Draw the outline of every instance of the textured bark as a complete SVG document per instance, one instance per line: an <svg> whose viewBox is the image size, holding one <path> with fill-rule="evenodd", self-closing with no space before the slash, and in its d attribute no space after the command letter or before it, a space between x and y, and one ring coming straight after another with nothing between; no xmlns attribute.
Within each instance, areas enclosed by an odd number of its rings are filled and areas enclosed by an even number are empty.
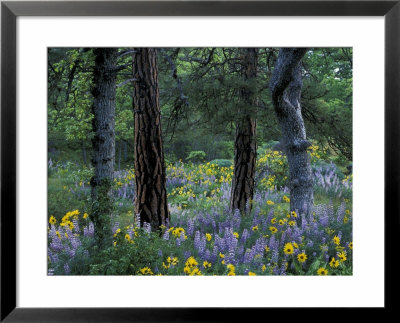
<svg viewBox="0 0 400 323"><path fill-rule="evenodd" d="M251 208L250 202L253 198L256 156L256 120L251 110L256 106L256 100L254 90L255 89L248 85L241 88L240 93L240 105L238 113L241 118L236 124L235 148L234 167L234 175L232 183L231 196L231 210L239 209L244 214L247 202L249 205L248 212ZM257 56L256 49L252 48L242 49L241 57L242 75L244 82L250 82L256 78L257 72Z"/></svg>
<svg viewBox="0 0 400 323"><path fill-rule="evenodd" d="M135 182L136 188L135 213L140 215L141 226L145 222L150 223L153 231L159 230L159 225L166 225L169 216L166 187L166 175L161 127L161 116L159 100L159 93L156 49L148 48L137 48L133 54L133 66L134 90L133 105L135 126L134 133L135 142L134 147Z"/></svg>
<svg viewBox="0 0 400 323"><path fill-rule="evenodd" d="M116 69L117 49L109 48L99 48L94 50L95 58L95 64L93 76L93 80L94 86L92 91L93 99L92 111L94 116L92 124L94 135L92 142L93 150L92 163L94 167L94 175L91 180L92 211L90 215L95 227L95 233L100 245L106 244L107 239L111 237L111 230L110 226L113 203L112 194L112 185L114 168L115 152L115 117Z"/></svg>
<svg viewBox="0 0 400 323"><path fill-rule="evenodd" d="M302 83L302 67L301 60L307 50L303 48L284 48L280 50L270 85L272 94L272 98L276 114L280 124L283 138L282 145L287 156L289 166L290 180L289 186L290 190L290 209L298 213L307 215L311 212L313 204L313 181L309 157L307 153L307 149L311 144L306 138L306 131L301 112L301 107L300 103Z"/></svg>

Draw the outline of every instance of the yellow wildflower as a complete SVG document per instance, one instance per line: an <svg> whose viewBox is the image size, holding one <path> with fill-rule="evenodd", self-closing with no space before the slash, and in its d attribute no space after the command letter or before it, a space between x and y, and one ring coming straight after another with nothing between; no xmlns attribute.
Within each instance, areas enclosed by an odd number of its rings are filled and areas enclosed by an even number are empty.
<svg viewBox="0 0 400 323"><path fill-rule="evenodd" d="M288 242L290 243L286 243L284 247L284 253L289 255L294 253L294 249L292 243Z"/></svg>
<svg viewBox="0 0 400 323"><path fill-rule="evenodd" d="M321 276L325 276L328 275L328 270L322 267L321 267L317 270L317 274Z"/></svg>

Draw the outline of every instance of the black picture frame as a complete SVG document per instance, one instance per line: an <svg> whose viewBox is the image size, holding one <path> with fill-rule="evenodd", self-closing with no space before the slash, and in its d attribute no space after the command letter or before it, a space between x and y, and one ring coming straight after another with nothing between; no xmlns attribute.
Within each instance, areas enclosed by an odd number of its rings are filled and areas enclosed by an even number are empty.
<svg viewBox="0 0 400 323"><path fill-rule="evenodd" d="M236 321L244 308L157 308L20 308L16 307L17 292L16 287L16 192L17 188L16 177L16 126L16 20L18 16L384 16L385 22L385 185L385 310L395 309L396 301L390 295L390 291L398 285L398 271L395 264L389 260L397 258L397 250L391 241L399 236L399 163L400 151L399 147L400 77L400 1L274 1L263 0L259 1L93 1L66 2L48 1L2 1L1 6L1 286L1 322L125 322L132 321L137 322ZM250 309L253 318L257 315L265 315L265 309Z"/></svg>

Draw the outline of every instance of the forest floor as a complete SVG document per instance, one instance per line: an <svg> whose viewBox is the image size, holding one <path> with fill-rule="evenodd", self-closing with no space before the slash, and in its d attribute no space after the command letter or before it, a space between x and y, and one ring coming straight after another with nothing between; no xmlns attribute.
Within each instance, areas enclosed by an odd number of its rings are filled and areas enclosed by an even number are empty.
<svg viewBox="0 0 400 323"><path fill-rule="evenodd" d="M230 189L234 169L229 160L219 160L197 164L178 162L167 166L167 187L170 216L169 226L160 228L160 234L150 232L148 227L140 228L134 213L135 183L134 169L129 168L115 172L114 191L115 206L112 221L112 240L108 249L98 250L94 236L94 227L90 220L90 180L93 170L70 163L52 163L49 167L48 190L48 210L49 224L48 251L49 259L48 264L49 274L62 275L231 275L352 275L352 175L346 176L334 163L325 161L315 150L310 152L314 177L314 210L308 217L290 211L290 194L286 186L288 174L286 158L279 152L267 150L257 159L256 192L245 216L229 211Z"/></svg>

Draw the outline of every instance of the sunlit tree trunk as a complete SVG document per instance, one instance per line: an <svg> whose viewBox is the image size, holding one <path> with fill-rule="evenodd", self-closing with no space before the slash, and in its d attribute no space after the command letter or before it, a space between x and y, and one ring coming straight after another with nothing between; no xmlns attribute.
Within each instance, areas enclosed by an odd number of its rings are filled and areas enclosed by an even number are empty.
<svg viewBox="0 0 400 323"><path fill-rule="evenodd" d="M246 209L247 203L250 211L254 192L254 184L256 157L256 126L255 111L256 101L254 83L257 73L257 53L255 48L246 48L241 50L241 73L244 84L240 90L240 99L238 116L239 120L236 123L234 168L234 174L232 183L231 198L231 210L239 209L243 213Z"/></svg>
<svg viewBox="0 0 400 323"><path fill-rule="evenodd" d="M159 98L158 73L157 66L157 54L156 49L148 48L136 48L133 57L133 73L134 95L133 100L134 120L135 124L134 129L134 157L136 192L135 207L135 213L140 215L141 225L144 222L150 223L153 231L159 230L159 225L166 225L169 215L167 200L166 181L166 171L165 167L161 126L161 116Z"/></svg>
<svg viewBox="0 0 400 323"><path fill-rule="evenodd" d="M95 63L93 75L93 82L94 86L92 91L93 99L92 111L94 116L92 124L94 135L92 140L93 152L92 163L94 167L94 175L91 180L92 211L90 215L95 227L95 235L100 245L105 245L111 236L111 228L110 228L112 208L113 210L112 187L115 153L115 117L116 71L117 49L111 48L99 48L94 50L95 58Z"/></svg>
<svg viewBox="0 0 400 323"><path fill-rule="evenodd" d="M290 177L289 187L290 189L290 209L298 213L307 215L311 212L313 204L313 181L310 162L307 149L311 144L306 138L306 131L301 112L301 103L300 105L302 82L302 65L301 60L306 52L306 48L284 48L280 50L270 84L272 94L272 98L276 114L279 121L282 133L282 144L288 160Z"/></svg>

